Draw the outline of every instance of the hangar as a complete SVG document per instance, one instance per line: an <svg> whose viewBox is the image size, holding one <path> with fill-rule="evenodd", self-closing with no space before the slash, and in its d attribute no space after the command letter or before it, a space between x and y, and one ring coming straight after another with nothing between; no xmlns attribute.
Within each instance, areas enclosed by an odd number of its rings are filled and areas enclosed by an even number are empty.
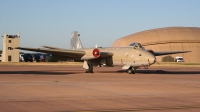
<svg viewBox="0 0 200 112"><path fill-rule="evenodd" d="M112 47L119 46L128 46L130 43L134 42L138 42L142 44L145 48L146 49L150 49L154 51L186 51L188 50L193 52L179 54L175 54L166 56L159 56L157 57L157 61L161 62L162 61L169 61L168 57L169 58L174 58L177 56L181 56L184 58L185 62L200 62L200 28L196 27L168 27L164 28L161 28L148 30L136 33L117 39L112 45Z"/></svg>

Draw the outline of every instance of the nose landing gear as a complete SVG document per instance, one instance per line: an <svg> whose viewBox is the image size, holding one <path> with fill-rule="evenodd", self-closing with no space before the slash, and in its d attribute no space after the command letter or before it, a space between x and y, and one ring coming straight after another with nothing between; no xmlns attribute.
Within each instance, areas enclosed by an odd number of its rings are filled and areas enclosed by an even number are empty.
<svg viewBox="0 0 200 112"><path fill-rule="evenodd" d="M136 69L134 67L130 67L127 71L127 73L131 74L135 74L136 73Z"/></svg>

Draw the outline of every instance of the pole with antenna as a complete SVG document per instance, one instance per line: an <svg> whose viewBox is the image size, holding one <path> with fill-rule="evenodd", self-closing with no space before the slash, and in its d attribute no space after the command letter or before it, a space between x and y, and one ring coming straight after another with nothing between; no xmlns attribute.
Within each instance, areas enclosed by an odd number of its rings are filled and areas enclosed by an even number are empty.
<svg viewBox="0 0 200 112"><path fill-rule="evenodd" d="M4 33L5 31L5 18L4 20Z"/></svg>

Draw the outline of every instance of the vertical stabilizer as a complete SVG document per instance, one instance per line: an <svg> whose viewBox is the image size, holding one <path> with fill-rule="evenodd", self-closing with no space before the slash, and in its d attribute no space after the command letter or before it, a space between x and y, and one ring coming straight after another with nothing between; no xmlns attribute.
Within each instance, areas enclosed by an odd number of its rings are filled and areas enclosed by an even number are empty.
<svg viewBox="0 0 200 112"><path fill-rule="evenodd" d="M73 31L75 32L72 32L71 37L71 41L70 45L71 43L70 49L79 49L83 48L80 38L79 39L80 33L79 35L77 31Z"/></svg>

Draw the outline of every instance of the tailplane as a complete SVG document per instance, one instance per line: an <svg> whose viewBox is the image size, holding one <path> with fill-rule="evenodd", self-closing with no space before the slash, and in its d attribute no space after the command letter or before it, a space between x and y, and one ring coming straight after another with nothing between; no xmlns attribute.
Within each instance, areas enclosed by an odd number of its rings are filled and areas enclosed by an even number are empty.
<svg viewBox="0 0 200 112"><path fill-rule="evenodd" d="M70 42L71 46L70 49L82 49L83 48L80 38L79 39L80 33L79 35L77 31L73 31L75 32L72 32L71 37L71 44Z"/></svg>

